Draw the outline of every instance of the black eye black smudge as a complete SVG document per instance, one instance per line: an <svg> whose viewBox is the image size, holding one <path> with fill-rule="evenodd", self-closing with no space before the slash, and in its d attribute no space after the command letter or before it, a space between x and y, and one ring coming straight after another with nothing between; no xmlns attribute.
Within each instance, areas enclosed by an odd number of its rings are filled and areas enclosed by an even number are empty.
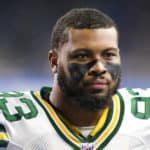
<svg viewBox="0 0 150 150"><path fill-rule="evenodd" d="M72 77L75 81L80 82L78 81L82 80L83 77L88 70L100 60L95 60L91 62L86 64L81 64L75 63L69 64L69 66L68 67ZM120 78L121 72L121 68L120 64L117 64L105 63L104 66L106 69L111 75L113 80L118 80L116 79Z"/></svg>
<svg viewBox="0 0 150 150"><path fill-rule="evenodd" d="M121 74L121 65L119 64L114 64L106 63L105 66L106 69L107 67L107 71L111 74L113 80L118 80L120 78Z"/></svg>
<svg viewBox="0 0 150 150"><path fill-rule="evenodd" d="M91 62L86 64L81 64L75 63L69 64L69 67L68 67L72 77L75 79L73 80L80 81L88 70L96 63L97 63L97 60L95 60Z"/></svg>

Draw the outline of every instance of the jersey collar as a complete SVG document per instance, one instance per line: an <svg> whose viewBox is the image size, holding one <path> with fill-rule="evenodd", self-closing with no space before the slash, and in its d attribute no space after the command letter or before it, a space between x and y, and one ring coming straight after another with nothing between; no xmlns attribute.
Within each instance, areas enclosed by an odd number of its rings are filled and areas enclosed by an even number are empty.
<svg viewBox="0 0 150 150"><path fill-rule="evenodd" d="M100 118L96 126L92 131L90 134L89 138L83 138L78 130L78 132L76 132L72 127L57 114L55 110L46 100L42 98L38 92L32 92L32 94L34 97L44 110L48 118L60 137L64 139L64 141L74 148L75 149L81 149L84 143L85 144L91 145L95 148L92 149L103 149L109 142L112 139L119 129L123 118L124 110L124 104L122 100L123 99L120 99L118 95L113 96L113 100L112 107L108 109L107 107L104 112L103 117Z"/></svg>

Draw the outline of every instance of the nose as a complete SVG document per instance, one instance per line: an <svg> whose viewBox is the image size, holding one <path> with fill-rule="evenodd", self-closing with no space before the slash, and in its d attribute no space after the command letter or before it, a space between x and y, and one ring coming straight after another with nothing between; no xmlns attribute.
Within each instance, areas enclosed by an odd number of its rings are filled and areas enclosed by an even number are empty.
<svg viewBox="0 0 150 150"><path fill-rule="evenodd" d="M106 73L107 69L106 71L105 64L99 60L96 60L95 62L91 67L88 72L88 75L99 76Z"/></svg>

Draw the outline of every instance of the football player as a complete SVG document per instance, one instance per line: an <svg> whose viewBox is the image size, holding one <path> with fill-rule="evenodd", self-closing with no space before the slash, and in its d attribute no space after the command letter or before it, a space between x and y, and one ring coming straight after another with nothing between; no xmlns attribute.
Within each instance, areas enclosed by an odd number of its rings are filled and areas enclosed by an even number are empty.
<svg viewBox="0 0 150 150"><path fill-rule="evenodd" d="M98 10L90 8L81 8L77 9L73 9L57 20L53 29L51 39L51 49L48 55L50 67L54 75L54 80L52 88L47 87L43 87L40 92L36 91L20 92L7 92L0 93L0 150L59 150L57 149L66 150L121 150L146 150L150 149L150 89L123 89L117 90L120 82L121 74L121 69L120 52L118 44L119 33L116 24L109 16Z"/></svg>

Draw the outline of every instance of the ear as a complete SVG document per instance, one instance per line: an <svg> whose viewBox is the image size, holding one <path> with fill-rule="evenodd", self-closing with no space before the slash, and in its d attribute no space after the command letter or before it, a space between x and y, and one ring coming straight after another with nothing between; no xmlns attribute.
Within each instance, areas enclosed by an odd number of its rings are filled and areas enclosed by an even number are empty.
<svg viewBox="0 0 150 150"><path fill-rule="evenodd" d="M48 59L51 69L53 73L57 73L57 66L58 62L57 64L58 60L58 55L56 51L54 50L50 50L48 53Z"/></svg>

